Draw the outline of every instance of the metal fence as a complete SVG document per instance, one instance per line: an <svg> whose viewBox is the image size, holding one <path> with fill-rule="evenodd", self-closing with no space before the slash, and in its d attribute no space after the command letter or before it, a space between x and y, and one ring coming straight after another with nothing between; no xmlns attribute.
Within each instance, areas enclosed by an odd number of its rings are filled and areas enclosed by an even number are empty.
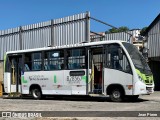
<svg viewBox="0 0 160 120"><path fill-rule="evenodd" d="M104 35L97 35L91 36L91 41L97 41L112 40L120 40L125 41L131 43L133 42L133 37L136 37L134 38L138 37L138 36L140 32L140 30L136 29L135 30L127 31L128 32L128 33L124 33L126 32L111 33L108 33ZM133 35L131 36L128 34L129 32L131 34Z"/></svg>
<svg viewBox="0 0 160 120"><path fill-rule="evenodd" d="M9 51L25 49L37 48L44 47L52 45L53 46L62 45L73 44L82 42L87 41L89 41L90 23L89 19L90 13L88 12L84 13L83 13L58 19L48 21L30 25L22 26L19 27L6 30L1 30L0 33L0 60L4 60L3 59L5 52Z"/></svg>

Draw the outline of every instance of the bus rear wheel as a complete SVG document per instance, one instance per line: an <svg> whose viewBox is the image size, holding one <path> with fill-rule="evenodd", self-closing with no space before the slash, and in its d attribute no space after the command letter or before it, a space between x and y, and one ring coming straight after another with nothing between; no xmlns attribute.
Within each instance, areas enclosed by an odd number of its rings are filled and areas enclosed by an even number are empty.
<svg viewBox="0 0 160 120"><path fill-rule="evenodd" d="M31 91L32 96L33 98L38 100L42 98L42 94L40 89L38 88L33 88Z"/></svg>
<svg viewBox="0 0 160 120"><path fill-rule="evenodd" d="M117 88L116 89L112 89L110 96L111 101L116 102L121 102L123 99L123 95L124 97L122 90Z"/></svg>

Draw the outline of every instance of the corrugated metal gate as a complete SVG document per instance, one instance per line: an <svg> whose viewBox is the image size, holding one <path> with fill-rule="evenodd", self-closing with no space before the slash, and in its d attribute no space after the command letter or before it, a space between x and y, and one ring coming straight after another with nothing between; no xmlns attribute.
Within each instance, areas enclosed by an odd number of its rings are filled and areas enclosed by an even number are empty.
<svg viewBox="0 0 160 120"><path fill-rule="evenodd" d="M0 33L0 60L4 60L3 59L5 52L10 51L23 49L27 49L45 47L51 45L57 46L58 45L62 45L73 44L82 42L87 41L89 41L90 25L90 21L89 19L90 13L88 12L84 13L83 13L58 19L48 21L30 25L22 26L19 27L6 30L1 30Z"/></svg>

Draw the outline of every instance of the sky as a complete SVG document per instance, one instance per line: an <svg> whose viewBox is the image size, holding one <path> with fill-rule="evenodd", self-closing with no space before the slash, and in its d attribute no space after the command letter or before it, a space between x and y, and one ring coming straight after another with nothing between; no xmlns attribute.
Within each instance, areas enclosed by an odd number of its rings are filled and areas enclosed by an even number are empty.
<svg viewBox="0 0 160 120"><path fill-rule="evenodd" d="M96 18L112 25L116 27L125 26L126 26L130 29L140 29L149 25L156 17L160 12L160 0L0 0L0 30L3 30L16 27L21 26L32 24L40 22L48 21L48 20L60 18L89 11L92 17ZM97 32L104 31L110 27L108 27L91 21L91 29L93 29Z"/></svg>

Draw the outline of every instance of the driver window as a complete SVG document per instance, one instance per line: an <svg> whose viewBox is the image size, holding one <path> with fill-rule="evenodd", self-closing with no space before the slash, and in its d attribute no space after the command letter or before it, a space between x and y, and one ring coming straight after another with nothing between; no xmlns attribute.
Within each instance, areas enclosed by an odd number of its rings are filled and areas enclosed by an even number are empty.
<svg viewBox="0 0 160 120"><path fill-rule="evenodd" d="M107 55L106 57L107 61L106 64L107 68L113 69L121 71L128 73L131 73L131 70L130 65L126 56L123 50L122 50L121 54L119 51L121 48L119 44L111 44L107 46L107 53L106 51Z"/></svg>

